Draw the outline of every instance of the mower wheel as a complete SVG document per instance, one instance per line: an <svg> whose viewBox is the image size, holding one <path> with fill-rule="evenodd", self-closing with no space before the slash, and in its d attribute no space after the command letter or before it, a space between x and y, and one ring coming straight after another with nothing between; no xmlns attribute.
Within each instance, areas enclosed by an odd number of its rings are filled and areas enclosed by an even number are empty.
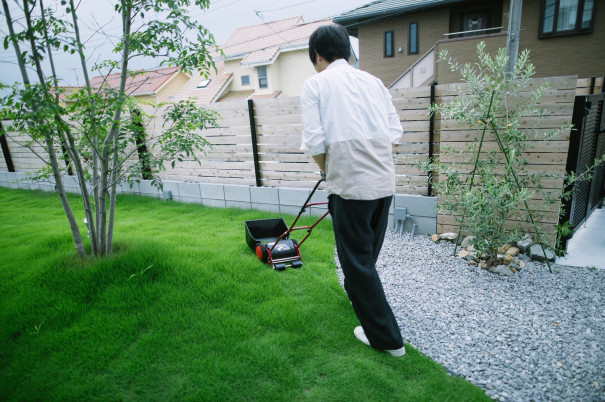
<svg viewBox="0 0 605 402"><path fill-rule="evenodd" d="M279 264L275 264L273 268L278 271L282 271L285 270L286 266L286 265L282 263L277 263Z"/></svg>
<svg viewBox="0 0 605 402"><path fill-rule="evenodd" d="M265 263L267 262L267 260L268 254L265 246L260 242L259 241L256 245L255 250L256 255L259 260Z"/></svg>
<svg viewBox="0 0 605 402"><path fill-rule="evenodd" d="M302 267L303 264L302 261L298 260L299 261L293 261L291 264L292 268L298 268Z"/></svg>

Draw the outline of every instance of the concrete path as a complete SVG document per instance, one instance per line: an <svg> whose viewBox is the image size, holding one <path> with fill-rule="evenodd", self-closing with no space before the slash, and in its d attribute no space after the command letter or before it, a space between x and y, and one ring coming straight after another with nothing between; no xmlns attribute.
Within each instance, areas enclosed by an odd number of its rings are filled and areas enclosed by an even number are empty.
<svg viewBox="0 0 605 402"><path fill-rule="evenodd" d="M566 256L556 259L556 263L562 265L582 267L595 267L601 269L605 269L605 207L595 210L584 224L580 227L569 241L567 249L568 253Z"/></svg>

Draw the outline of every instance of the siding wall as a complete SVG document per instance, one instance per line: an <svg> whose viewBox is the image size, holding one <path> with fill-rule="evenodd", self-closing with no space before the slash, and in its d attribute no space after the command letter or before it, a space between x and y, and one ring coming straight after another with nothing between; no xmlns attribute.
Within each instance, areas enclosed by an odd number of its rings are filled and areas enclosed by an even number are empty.
<svg viewBox="0 0 605 402"><path fill-rule="evenodd" d="M553 76L576 75L580 77L605 77L605 1L597 0L595 6L593 32L585 34L572 35L539 39L538 37L540 20L540 1L524 1L523 5L519 49L530 49L530 59L536 68L536 77L548 77ZM508 27L508 12L510 5L509 1L505 1L503 26Z"/></svg>
<svg viewBox="0 0 605 402"><path fill-rule="evenodd" d="M408 16L395 17L377 22L359 26L359 63L360 69L367 71L381 79L385 85L389 86L415 62L433 46L436 41L443 38L443 34L447 32L449 24L449 10L436 10L436 11L413 14ZM418 21L418 35L419 39L418 54L408 55L408 30L409 22ZM384 58L384 32L394 30L394 57ZM398 52L398 47L402 47L402 53Z"/></svg>
<svg viewBox="0 0 605 402"><path fill-rule="evenodd" d="M443 34L449 32L450 18L450 10L446 8L403 16L398 16L359 26L360 68L380 78L388 86L434 45L440 49L448 49L451 55L462 63L476 61L476 45L479 40L486 40L489 51L495 52L499 47L506 48L506 34L445 40ZM523 1L519 50L530 49L530 59L536 68L536 78L543 77L576 75L584 78L605 76L605 4L602 0L595 2L594 28L590 33L538 39L541 1ZM407 26L410 21L419 21L419 55L407 55ZM437 82L441 84L456 82L459 78L457 74L450 72L445 63L438 63L436 67L437 73ZM395 56L391 58L383 58L383 33L393 29L395 40ZM508 26L509 0L504 0L502 8L502 25L505 32ZM396 52L399 45L405 50L401 53Z"/></svg>

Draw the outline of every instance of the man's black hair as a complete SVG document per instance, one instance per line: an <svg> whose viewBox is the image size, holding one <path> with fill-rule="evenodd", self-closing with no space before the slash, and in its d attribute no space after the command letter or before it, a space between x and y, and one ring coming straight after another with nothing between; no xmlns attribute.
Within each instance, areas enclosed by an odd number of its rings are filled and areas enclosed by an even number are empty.
<svg viewBox="0 0 605 402"><path fill-rule="evenodd" d="M336 24L332 24L319 27L312 34L309 39L309 54L311 61L315 66L316 62L316 52L329 63L341 58L348 60L350 56L351 45L347 31L342 25Z"/></svg>

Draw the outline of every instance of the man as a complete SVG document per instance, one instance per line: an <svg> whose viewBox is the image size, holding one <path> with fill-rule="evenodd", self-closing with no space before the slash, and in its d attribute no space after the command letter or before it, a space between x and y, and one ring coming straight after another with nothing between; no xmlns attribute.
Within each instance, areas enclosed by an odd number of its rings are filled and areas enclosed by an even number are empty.
<svg viewBox="0 0 605 402"><path fill-rule="evenodd" d="M403 356L405 351L397 322L385 297L383 288L375 268L375 264L382 246L387 225L389 209L395 189L394 163L392 157L392 144L398 141L402 134L401 124L388 91L379 79L347 64L351 48L347 31L342 26L334 24L320 27L309 38L309 56L318 74L305 81L300 100L302 111L303 129L301 150L312 156L325 176L329 201L328 207L331 214L338 256L344 273L346 291L361 325L354 329L355 336L363 343L396 356Z"/></svg>

